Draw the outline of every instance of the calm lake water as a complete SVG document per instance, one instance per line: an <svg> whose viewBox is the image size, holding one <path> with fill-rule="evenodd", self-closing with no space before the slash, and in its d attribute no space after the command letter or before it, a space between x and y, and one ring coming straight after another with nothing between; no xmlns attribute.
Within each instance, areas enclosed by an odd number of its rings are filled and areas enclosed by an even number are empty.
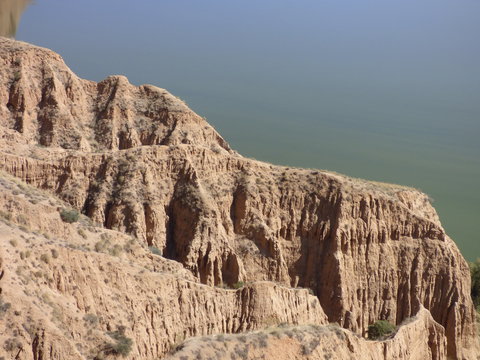
<svg viewBox="0 0 480 360"><path fill-rule="evenodd" d="M195 111L208 119L236 150L247 156L277 164L334 170L352 176L413 186L430 195L446 229L470 261L480 256L480 240L478 224L480 220L480 20L480 2L471 0L325 1L220 1L147 0L141 1L112 0L92 1L38 0L24 12L17 33L18 39L50 48L60 53L75 72L84 78L99 80L111 74L124 74L135 84L150 83L167 89L187 102Z"/></svg>

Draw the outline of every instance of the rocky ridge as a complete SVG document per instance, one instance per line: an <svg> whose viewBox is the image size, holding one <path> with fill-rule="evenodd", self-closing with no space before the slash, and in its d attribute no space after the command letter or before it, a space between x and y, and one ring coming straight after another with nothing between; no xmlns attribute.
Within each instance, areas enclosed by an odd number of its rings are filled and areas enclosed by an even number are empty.
<svg viewBox="0 0 480 360"><path fill-rule="evenodd" d="M128 335L134 339L134 358L151 359L164 355L175 341L193 336L260 329L280 323L325 325L329 322L337 322L360 345L349 352L368 351L377 359L377 345L364 339L368 325L381 318L398 324L419 313L420 322L410 334L408 327L398 333L394 341L398 349L395 356L382 358L415 359L402 346L409 337L425 339L427 358L476 358L475 314L469 295L469 270L453 241L446 235L426 195L409 188L360 180L325 171L280 167L248 159L236 154L209 124L168 92L150 85L132 86L124 77L114 76L99 83L78 79L55 52L0 37L0 168L15 178L82 212L99 232L112 233L109 244L118 246L129 233L139 251L118 256L91 251L101 239L72 256L71 250L58 251L58 261L65 269L46 268L45 272L56 284L73 282L77 292L91 294L85 306L72 289L38 285L57 292L60 299L75 299L71 314L87 314L90 309L108 313L109 304L131 314L119 323L102 319L95 342L100 344L117 325L126 326ZM86 345L84 330L63 339L64 347L61 357L35 355L35 359L84 358L99 348ZM37 230L63 239L65 246L78 237L72 225L61 222L56 208L39 212L57 218L53 223L42 217ZM145 268L151 261L169 265L168 269L136 278L129 266ZM5 274L13 274L19 252L3 244ZM28 206L7 189L2 191L10 197L7 213L26 214ZM121 279L109 285L96 280L93 290L89 280L99 277L98 265L110 262L109 278ZM159 319L178 312L187 317L167 323ZM239 290L223 290L220 286L235 286L241 282L247 285ZM155 310L138 310L147 300ZM87 271L89 279L71 275ZM177 295L164 299L167 289ZM162 256L148 254L147 246ZM57 334L45 327L42 334ZM310 288L314 296L297 288ZM32 359L26 350L22 359ZM121 300L126 292L133 298ZM213 301L214 311L205 305ZM175 305L176 298L186 299ZM71 268L72 261L81 268ZM46 241L35 236L39 244ZM118 300L107 294L118 294Z"/></svg>
<svg viewBox="0 0 480 360"><path fill-rule="evenodd" d="M409 359L413 360L436 359L444 359L446 355L446 345L443 327L434 321L428 311L421 309L414 318L407 319L395 335L382 341L366 341L360 337L336 325L318 326L312 325L291 327L283 326L253 332L243 335L221 335L189 339L185 342L180 350L167 358L168 360L195 359L198 355L213 359L228 359L245 358L273 360L281 358L290 359L327 359L331 360L360 359Z"/></svg>

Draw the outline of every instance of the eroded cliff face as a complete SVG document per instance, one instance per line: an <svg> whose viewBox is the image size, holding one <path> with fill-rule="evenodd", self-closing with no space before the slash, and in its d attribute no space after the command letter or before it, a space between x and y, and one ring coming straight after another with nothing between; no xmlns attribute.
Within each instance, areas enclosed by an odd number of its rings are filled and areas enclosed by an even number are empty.
<svg viewBox="0 0 480 360"><path fill-rule="evenodd" d="M35 187L57 196L79 210L100 226L134 236L142 246L156 247L163 256L177 264L199 283L199 292L212 291L214 285L232 285L240 281L253 285L258 281L274 282L287 287L311 288L328 320L361 335L366 335L367 326L378 319L386 319L398 324L425 308L445 330L448 354L455 358L474 358L476 344L473 307L469 295L469 270L453 241L446 235L426 195L409 188L354 179L330 172L279 167L244 158L235 153L214 129L179 100L164 90L148 85L134 87L123 77L111 77L97 84L77 78L64 64L60 57L48 50L0 38L0 167L6 172ZM191 324L187 336L246 330L245 326L229 320L230 325L206 330L199 322ZM318 325L327 319L317 314L313 316ZM230 304L232 313L240 309ZM208 324L210 314L202 318ZM164 351L166 345L155 345ZM249 317L245 323L256 322Z"/></svg>
<svg viewBox="0 0 480 360"><path fill-rule="evenodd" d="M193 113L183 102L166 91L149 85L134 87L124 76L111 76L98 84L80 79L67 68L59 55L48 50L2 38L0 42L2 87L0 94L2 126L11 130L8 135L15 141L42 146L56 147L86 151L119 150L145 145L160 145L193 144L223 149L229 146L204 119Z"/></svg>
<svg viewBox="0 0 480 360"><path fill-rule="evenodd" d="M169 360L194 359L198 356L213 359L256 359L261 358L267 360L284 359L335 360L358 359L372 360L403 359L419 360L430 359L440 360L447 357L444 328L434 321L428 311L421 309L415 317L409 319L394 336L382 341L368 341L336 325L320 326L311 325L290 327L286 326L273 328L254 332L244 335L221 335L189 339L184 343L183 347L167 358Z"/></svg>
<svg viewBox="0 0 480 360"><path fill-rule="evenodd" d="M135 240L125 234L93 226L87 219L82 218L79 223L67 224L61 220L58 208L65 204L2 175L0 179L1 237L0 290L0 352L21 360L84 359L111 355L108 345L114 341L110 335L119 329L134 342L130 359L156 359L165 355L175 344L193 336L210 334L243 332L263 328L281 323L307 324L312 323L327 324L328 320L317 298L304 289L293 289L269 282L256 282L235 290L212 287L202 284L179 263L153 254Z"/></svg>

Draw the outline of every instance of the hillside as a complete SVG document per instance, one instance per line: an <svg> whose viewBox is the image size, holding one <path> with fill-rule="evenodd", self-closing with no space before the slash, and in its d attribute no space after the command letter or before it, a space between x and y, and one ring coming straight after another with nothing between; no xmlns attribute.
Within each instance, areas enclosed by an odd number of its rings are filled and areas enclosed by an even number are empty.
<svg viewBox="0 0 480 360"><path fill-rule="evenodd" d="M241 157L206 121L165 90L150 85L132 86L125 77L113 76L97 83L78 78L64 63L58 53L0 37L0 197L2 221L0 225L0 346L6 358L35 360L113 358L125 354L127 359L158 359L167 356L184 360L198 358L288 359L292 358L439 359L477 359L478 349L468 267L453 241L445 232L427 196L414 189L356 179L325 171L281 167ZM366 340L368 325L380 319L401 325L394 337L380 341ZM65 210L82 213L78 221L68 222Z"/></svg>

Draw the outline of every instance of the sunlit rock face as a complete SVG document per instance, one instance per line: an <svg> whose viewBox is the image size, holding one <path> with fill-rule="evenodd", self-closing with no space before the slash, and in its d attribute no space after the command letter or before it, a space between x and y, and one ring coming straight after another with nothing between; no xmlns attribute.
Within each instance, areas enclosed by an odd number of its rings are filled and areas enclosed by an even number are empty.
<svg viewBox="0 0 480 360"><path fill-rule="evenodd" d="M13 37L15 36L20 19L22 14L26 8L31 2L31 0L0 0L0 36Z"/></svg>
<svg viewBox="0 0 480 360"><path fill-rule="evenodd" d="M426 195L412 188L357 179L326 171L276 166L239 156L211 125L168 91L151 85L133 86L124 76L111 76L98 83L78 78L55 52L1 36L0 41L0 359L37 360L113 359L112 352L122 344L128 360L162 359L177 348L170 360L194 359L201 351L201 359L298 359L479 360L475 311L470 295L470 269L452 239L448 237ZM365 340L369 324L381 318L401 327L393 338L380 341ZM80 217L72 222L63 216L65 210Z"/></svg>

